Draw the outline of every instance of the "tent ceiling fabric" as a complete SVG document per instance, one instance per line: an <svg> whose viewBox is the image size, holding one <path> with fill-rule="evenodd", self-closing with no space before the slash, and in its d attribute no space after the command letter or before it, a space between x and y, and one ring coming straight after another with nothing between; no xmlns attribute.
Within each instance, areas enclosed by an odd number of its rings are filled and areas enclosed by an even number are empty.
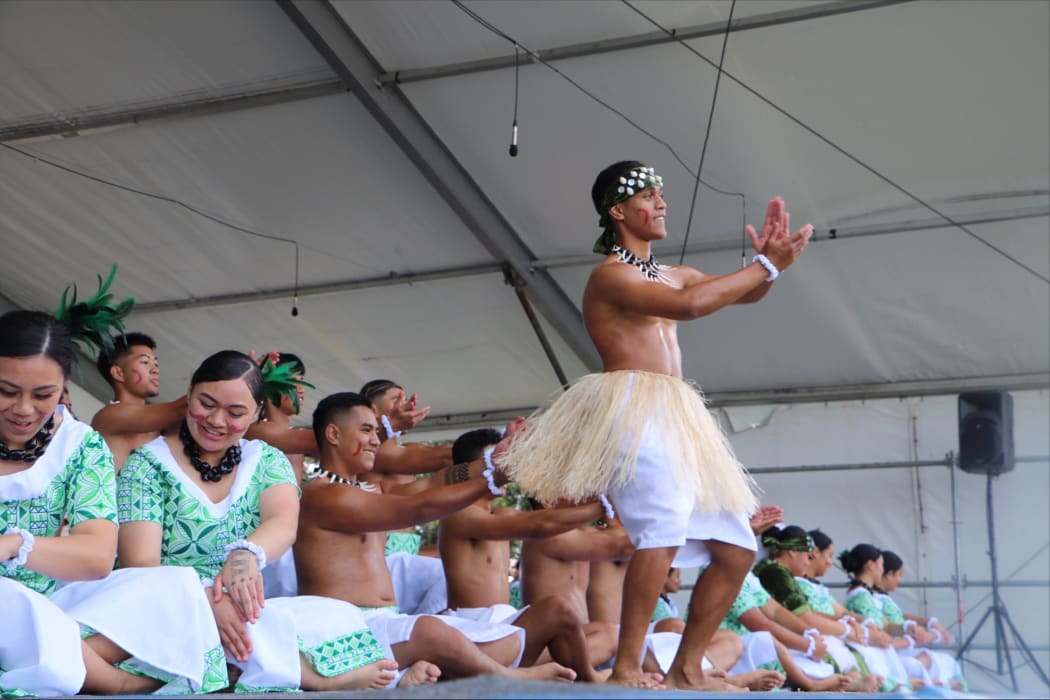
<svg viewBox="0 0 1050 700"><path fill-rule="evenodd" d="M83 115L109 115L107 126L71 136L8 140L0 150L0 296L24 308L52 309L67 281L92 289L95 275L119 263L116 290L149 305L236 294L236 302L141 313L128 324L156 336L164 364L163 397L178 395L199 360L222 347L293 350L303 355L320 396L382 375L403 382L441 415L533 406L559 388L555 374L500 269L508 260L486 245L353 92L291 93L278 105L230 97L334 82L340 78L278 3L222 2L4 2L0 8L0 135L37 123L72 124ZM761 305L721 312L680 329L686 372L713 393L924 382L948 384L1021 376L1034 387L1050 383L1050 4L1035 2L906 2L731 34L702 176L731 197L700 186L690 233L688 263L716 275L740 265L741 217L757 224L771 195L783 195L796 223L813 222L818 238ZM521 62L519 98L520 156L507 157L515 89L513 67L383 87L402 95L534 260L582 259L549 269L551 289L568 300L567 313L541 322L569 378L587 372L587 362L561 324L574 321L598 229L588 194L595 173L613 160L639 157L667 179L671 236L659 249L674 263L683 240L717 72L677 43L558 60L556 68L666 144L660 144L541 64ZM336 2L329 6L373 57L378 73L354 78L372 87L380 73L505 57L515 49L450 2ZM624 2L466 2L466 6L528 48L540 50L654 32L657 28ZM259 234L299 241L299 286L336 290L301 298L299 318L290 317L291 300L271 297L295 284L293 245L236 231L176 205L77 176L13 149L116 183L171 198ZM635 7L666 28L725 22L728 2L634 2ZM346 291L356 281L461 269L465 276ZM950 217L1004 220L967 228L1028 267L1027 271L961 229L946 225L908 193ZM823 4L737 0L737 19ZM156 106L222 102L226 107L136 121ZM710 35L687 43L717 64L723 37ZM535 298L541 273L525 273ZM838 147L817 138L770 102Z"/></svg>

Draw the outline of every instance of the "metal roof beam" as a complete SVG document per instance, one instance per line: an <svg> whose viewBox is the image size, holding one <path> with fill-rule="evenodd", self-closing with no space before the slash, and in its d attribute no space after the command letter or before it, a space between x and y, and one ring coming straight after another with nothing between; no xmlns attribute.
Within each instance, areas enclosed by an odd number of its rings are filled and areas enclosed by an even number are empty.
<svg viewBox="0 0 1050 700"><path fill-rule="evenodd" d="M834 227L821 231L815 231L812 241L839 240L851 238L950 228L952 224L941 218L936 218L857 227ZM1040 205L1007 212L991 212L956 218L957 223L964 226L1005 222L1049 217L1050 207ZM539 258L532 265L538 269L551 269L592 265L596 262L593 254ZM745 249L749 250L750 243L743 239L725 239L708 241L688 246L684 252L688 255L740 249L743 241ZM669 259L681 253L681 248L671 245L653 245L653 252L657 257Z"/></svg>
<svg viewBox="0 0 1050 700"><path fill-rule="evenodd" d="M992 390L1016 391L1050 389L1050 373L1027 373L1022 374L865 384L704 393L711 408L727 408L736 406L817 403L836 401L871 400L923 396L950 395L969 391ZM414 433L434 432L453 428L463 430L504 424L518 416L527 416L535 410L535 406L519 407L429 416L414 429Z"/></svg>
<svg viewBox="0 0 1050 700"><path fill-rule="evenodd" d="M268 301L346 292L383 287L462 278L503 272L501 266L494 263L410 273L394 274L369 278L336 281L298 287L288 287L259 291L238 292L218 295L140 303L136 304L133 312L137 315L157 313L177 310L209 308L254 303Z"/></svg>
<svg viewBox="0 0 1050 700"><path fill-rule="evenodd" d="M547 62L672 43L678 40L688 40L711 36L723 36L727 29L723 21L671 30L673 38L663 31L657 31L534 51L536 58L528 54L509 55L430 67L384 72L378 75L377 84L383 87L514 67L516 59L534 63L538 59ZM905 3L913 0L872 0L868 1L827 2L788 10L734 19L730 29L732 33L804 21Z"/></svg>
<svg viewBox="0 0 1050 700"><path fill-rule="evenodd" d="M533 267L534 256L514 229L397 86L379 89L374 78L384 70L331 4L325 0L276 0L278 4L335 71L373 117L491 255L498 261L508 263L528 286L531 299L570 348L590 370L600 369L600 360L584 329L579 311L548 273Z"/></svg>
<svg viewBox="0 0 1050 700"><path fill-rule="evenodd" d="M17 122L0 123L0 142L14 143L73 137L138 125L145 122L209 115L302 100L345 92L346 88L339 78L326 77L297 80L265 85L232 85L208 92L199 91L134 105L120 105L80 111L62 116L44 115Z"/></svg>

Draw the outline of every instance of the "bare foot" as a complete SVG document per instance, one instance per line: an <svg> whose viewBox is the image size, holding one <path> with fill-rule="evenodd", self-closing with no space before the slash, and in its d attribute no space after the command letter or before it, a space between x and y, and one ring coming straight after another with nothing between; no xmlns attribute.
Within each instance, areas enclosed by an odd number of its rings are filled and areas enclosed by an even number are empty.
<svg viewBox="0 0 1050 700"><path fill-rule="evenodd" d="M334 678L334 686L330 689L341 690L385 689L394 680L398 668L397 661L390 659L382 659L340 675Z"/></svg>
<svg viewBox="0 0 1050 700"><path fill-rule="evenodd" d="M909 679L912 690L916 691L920 690L925 687L925 683L922 679L918 678L911 678Z"/></svg>
<svg viewBox="0 0 1050 700"><path fill-rule="evenodd" d="M571 669L554 662L541 664L528 667L512 669L507 669L506 675L526 680L547 680L567 682L572 682L576 680L576 672Z"/></svg>
<svg viewBox="0 0 1050 700"><path fill-rule="evenodd" d="M730 683L756 691L770 691L782 687L785 681L785 676L774 670L759 669L729 677L726 680Z"/></svg>
<svg viewBox="0 0 1050 700"><path fill-rule="evenodd" d="M637 672L617 672L615 668L606 681L609 684L622 685L631 687L653 689L663 689L666 687L662 684L660 674L649 672L644 672L639 669Z"/></svg>
<svg viewBox="0 0 1050 700"><path fill-rule="evenodd" d="M851 679L847 676L843 674L835 674L823 679L811 679L811 687L805 689L809 691L825 692L844 691L851 684Z"/></svg>
<svg viewBox="0 0 1050 700"><path fill-rule="evenodd" d="M409 667L404 674L396 687L410 687L435 684L441 674L440 669L435 665L424 660L418 660Z"/></svg>
<svg viewBox="0 0 1050 700"><path fill-rule="evenodd" d="M951 679L950 682L950 686L952 690L959 692L965 692L966 688L963 682L957 679Z"/></svg>
<svg viewBox="0 0 1050 700"><path fill-rule="evenodd" d="M729 682L724 671L714 670L704 673L701 669L682 671L672 668L670 672L665 676L664 683L669 690L674 688L725 693L732 692L745 692L749 689Z"/></svg>
<svg viewBox="0 0 1050 700"><path fill-rule="evenodd" d="M846 692L855 692L871 694L878 692L884 682L882 676L872 675L862 676L858 674L855 677L851 676L850 684L846 687Z"/></svg>

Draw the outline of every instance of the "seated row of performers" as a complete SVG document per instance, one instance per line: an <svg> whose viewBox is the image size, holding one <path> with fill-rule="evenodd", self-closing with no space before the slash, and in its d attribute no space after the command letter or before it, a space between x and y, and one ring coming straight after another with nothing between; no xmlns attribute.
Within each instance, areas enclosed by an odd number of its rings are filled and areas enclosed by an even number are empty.
<svg viewBox="0 0 1050 700"><path fill-rule="evenodd" d="M155 345L146 335L106 331L98 318L117 319L98 297L57 314L13 311L0 317L0 498L5 529L0 538L5 623L0 637L0 692L37 694L244 691L339 690L432 684L439 680L491 673L528 679L601 682L615 655L624 570L632 545L605 503L537 504L533 511L492 507L507 479L498 468L500 452L521 423L464 434L453 446L433 447L398 440L430 411L390 381L322 398L313 412L312 429L289 427L303 400L305 366L297 358L272 354L259 358L229 349L211 355L194 371L187 394L175 402L148 404L160 389ZM873 593L885 559L855 548L842 563L857 583L841 616L824 588L810 585L799 602L794 560L819 561L811 542L791 529L769 528L783 516L777 508L763 508L751 520L771 554L755 572L783 606L777 612L750 578L704 660L735 684L765 690L787 683L801 689L895 689L898 685L957 680L924 645L916 620L898 620ZM76 340L94 343L116 399L86 426L58 403L74 362ZM413 538L390 533L440 518L439 559L390 552ZM647 640L646 668L654 677L665 671L681 635L665 622ZM522 610L509 605L507 573L510 539L522 539ZM308 480L302 470L307 454L318 461ZM752 607L770 621L753 623Z"/></svg>

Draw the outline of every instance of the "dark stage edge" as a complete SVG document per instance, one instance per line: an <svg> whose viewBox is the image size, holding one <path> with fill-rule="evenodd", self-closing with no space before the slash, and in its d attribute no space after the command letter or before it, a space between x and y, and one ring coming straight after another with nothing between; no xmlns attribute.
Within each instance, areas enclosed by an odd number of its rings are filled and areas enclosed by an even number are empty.
<svg viewBox="0 0 1050 700"><path fill-rule="evenodd" d="M572 684L538 681L524 681L496 676L483 676L462 680L440 682L432 686L401 689L358 691L249 694L215 693L190 697L220 700L322 700L341 698L356 700L384 699L389 700L425 700L441 698L527 700L546 698L613 698L617 699L638 698L692 698L739 697L783 700L787 697L804 697L825 700L852 700L912 698L954 698L976 700L988 698L1025 697L1010 694L959 693L932 688L909 694L893 693L868 694L852 693L806 693L797 695L786 691L723 695L714 693L672 690L644 690L605 685ZM121 696L127 698L158 698L153 695ZM69 698L73 700L89 697L103 697L79 695Z"/></svg>

